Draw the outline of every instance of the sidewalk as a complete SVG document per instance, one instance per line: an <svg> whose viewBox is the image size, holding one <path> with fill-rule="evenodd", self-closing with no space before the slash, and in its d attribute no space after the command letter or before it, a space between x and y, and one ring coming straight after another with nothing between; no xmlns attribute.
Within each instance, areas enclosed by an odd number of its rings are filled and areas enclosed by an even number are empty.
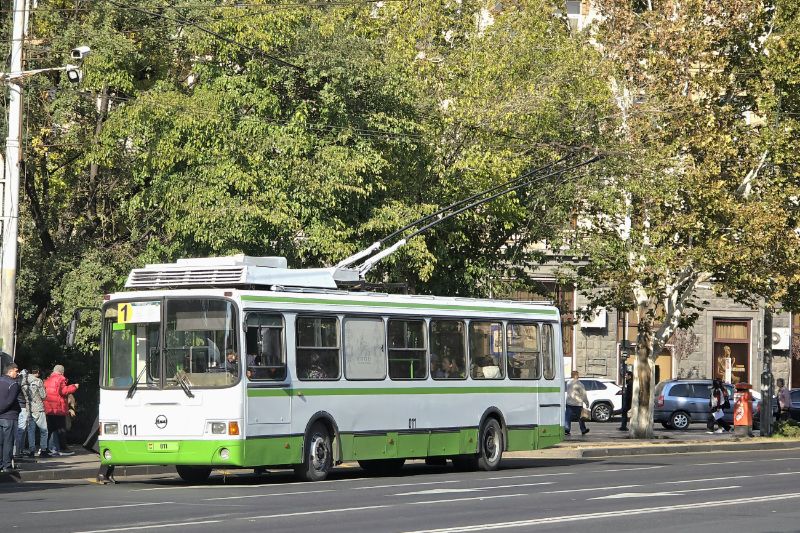
<svg viewBox="0 0 800 533"><path fill-rule="evenodd" d="M613 424L590 424L590 433L585 436L573 435L554 447L542 450L504 453L503 457L510 459L573 459L639 455L690 453L721 451L725 452L800 448L800 439L745 437L729 434L708 434L704 431L696 430L689 432L666 432L656 431L656 438L652 440L634 440L629 438L627 433L614 431L617 425ZM89 479L94 480L100 465L98 456L85 451L78 446L73 446L72 450L76 452L73 456L42 459L24 459L18 463L20 470L18 475L0 474L0 482L45 481L76 479ZM173 466L118 466L115 471L115 478L122 480L127 476L169 474L176 473Z"/></svg>

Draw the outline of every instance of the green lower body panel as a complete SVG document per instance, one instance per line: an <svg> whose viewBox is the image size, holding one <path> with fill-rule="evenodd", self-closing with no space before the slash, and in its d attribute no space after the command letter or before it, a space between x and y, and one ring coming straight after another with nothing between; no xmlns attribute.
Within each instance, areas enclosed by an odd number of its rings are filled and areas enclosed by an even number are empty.
<svg viewBox="0 0 800 533"><path fill-rule="evenodd" d="M103 464L118 465L203 465L218 467L249 467L296 464L301 462L303 450L303 437L299 435L261 438L218 440L173 440L169 441L115 440L100 440L99 445ZM401 433L395 432L368 435L347 433L340 435L341 459L345 461L370 459L417 458L432 456L450 456L477 453L478 428L463 428L455 431ZM531 450L552 446L563 440L563 428L559 425L548 425L526 429L508 429L507 451ZM111 458L106 460L105 451L110 452Z"/></svg>
<svg viewBox="0 0 800 533"><path fill-rule="evenodd" d="M102 440L98 443L103 464L118 465L199 465L228 466L242 466L244 462L244 440L185 440L151 441L129 440L125 441L109 440ZM223 450L227 450L227 459L222 459ZM106 459L106 451L110 452L110 459Z"/></svg>

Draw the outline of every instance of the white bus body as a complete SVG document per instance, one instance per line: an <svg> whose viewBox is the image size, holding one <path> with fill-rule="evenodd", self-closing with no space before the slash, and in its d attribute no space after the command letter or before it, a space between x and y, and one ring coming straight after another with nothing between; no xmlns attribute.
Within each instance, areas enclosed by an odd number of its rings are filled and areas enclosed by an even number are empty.
<svg viewBox="0 0 800 533"><path fill-rule="evenodd" d="M393 295L360 292L221 289L196 288L123 292L108 296L103 308L103 322L99 445L103 463L111 465L176 465L183 478L196 481L206 478L211 468L256 468L292 465L305 479L322 479L337 462L356 460L368 468L400 465L405 458L449 458L466 466L496 469L502 452L550 447L563 439L564 385L560 316L554 306L504 301Z"/></svg>

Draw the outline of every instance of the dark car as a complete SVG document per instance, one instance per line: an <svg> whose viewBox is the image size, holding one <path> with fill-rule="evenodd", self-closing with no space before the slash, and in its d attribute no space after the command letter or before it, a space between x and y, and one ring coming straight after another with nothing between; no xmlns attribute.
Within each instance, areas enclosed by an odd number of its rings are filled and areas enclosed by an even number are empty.
<svg viewBox="0 0 800 533"><path fill-rule="evenodd" d="M800 421L800 389L793 389L790 391L791 403L789 410L789 415L791 419L796 421Z"/></svg>
<svg viewBox="0 0 800 533"><path fill-rule="evenodd" d="M711 379L694 379L692 380L672 380L659 383L655 390L654 422L660 422L665 428L682 430L688 428L691 423L707 423L710 414L709 401L712 384ZM724 420L732 424L733 420L734 388L731 384L725 384L731 403L731 409L725 409ZM754 427L758 427L758 402L754 401L753 409L754 419L753 423Z"/></svg>

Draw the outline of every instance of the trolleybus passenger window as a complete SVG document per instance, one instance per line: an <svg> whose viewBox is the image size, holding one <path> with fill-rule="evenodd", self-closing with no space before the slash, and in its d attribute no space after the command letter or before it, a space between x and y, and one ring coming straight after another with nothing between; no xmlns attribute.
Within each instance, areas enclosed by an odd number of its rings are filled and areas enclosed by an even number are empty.
<svg viewBox="0 0 800 533"><path fill-rule="evenodd" d="M546 379L551 380L555 378L555 358L554 353L555 351L553 335L553 329L551 324L543 324L542 329L542 355L543 377Z"/></svg>
<svg viewBox="0 0 800 533"><path fill-rule="evenodd" d="M160 301L150 301L148 302L117 302L106 308L104 312L105 347L103 370L102 386L113 388L129 388L140 375L139 386L153 385L160 382L158 342L160 326Z"/></svg>
<svg viewBox="0 0 800 533"><path fill-rule="evenodd" d="M427 364L425 332L426 328L424 320L388 319L388 347L389 374L392 379L425 379L427 375Z"/></svg>
<svg viewBox="0 0 800 533"><path fill-rule="evenodd" d="M339 339L338 320L334 317L298 317L296 323L296 369L298 378L302 380L327 380L338 379L340 375L339 366Z"/></svg>
<svg viewBox="0 0 800 533"><path fill-rule="evenodd" d="M502 379L504 375L503 354L503 328L501 322L483 322L471 321L469 327L470 353L470 374L473 379Z"/></svg>
<svg viewBox="0 0 800 533"><path fill-rule="evenodd" d="M233 305L228 301L212 299L168 299L166 303L166 315L164 361L165 385L170 388L187 387L218 387L231 385L239 381L241 370L237 348ZM229 362L226 353L233 351L234 360Z"/></svg>
<svg viewBox="0 0 800 533"><path fill-rule="evenodd" d="M539 379L541 375L539 336L539 329L536 323L509 323L506 328L507 358L508 375L512 379Z"/></svg>
<svg viewBox="0 0 800 533"><path fill-rule="evenodd" d="M386 366L384 322L382 318L356 318L346 317L343 322L344 330L343 336L344 346L345 374L346 378L355 380L370 379L384 380L386 376Z"/></svg>
<svg viewBox="0 0 800 533"><path fill-rule="evenodd" d="M281 315L256 313L248 313L246 320L247 325L246 332L245 374L248 379L255 381L266 380L286 380L286 363L283 339L283 319Z"/></svg>
<svg viewBox="0 0 800 533"><path fill-rule="evenodd" d="M433 319L430 327L431 351L431 370L433 379L462 379L466 378L465 335L465 327L463 321L451 320L437 320Z"/></svg>

